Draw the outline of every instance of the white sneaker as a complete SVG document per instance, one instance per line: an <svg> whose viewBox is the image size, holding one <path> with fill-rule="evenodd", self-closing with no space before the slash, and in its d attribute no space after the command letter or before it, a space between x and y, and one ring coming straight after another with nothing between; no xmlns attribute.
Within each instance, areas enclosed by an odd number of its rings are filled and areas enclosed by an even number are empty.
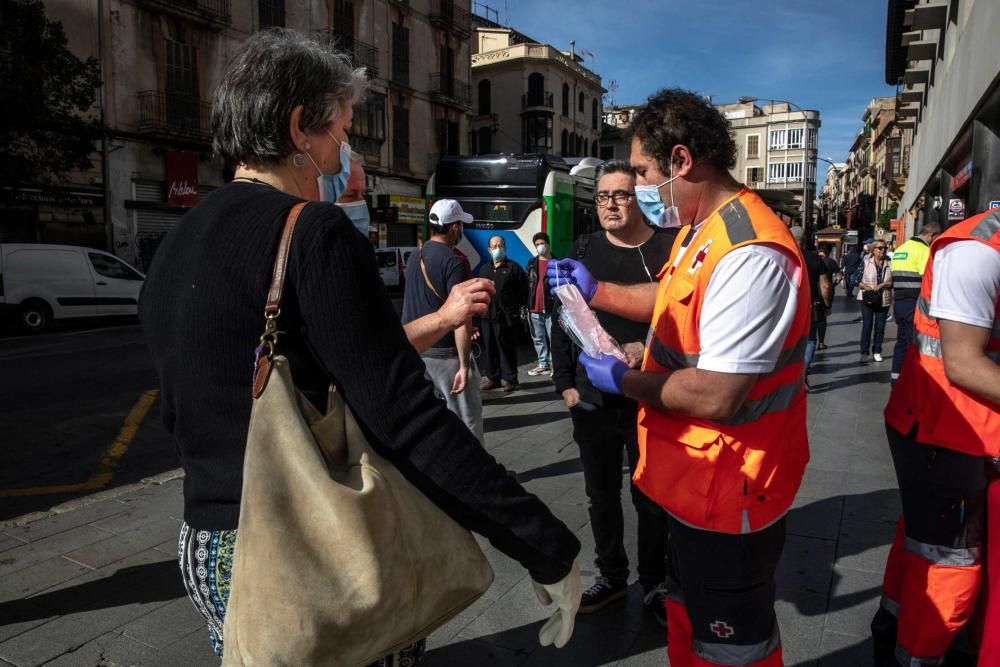
<svg viewBox="0 0 1000 667"><path fill-rule="evenodd" d="M539 365L534 368L526 372L530 376L535 376L547 374L551 372L548 366Z"/></svg>
<svg viewBox="0 0 1000 667"><path fill-rule="evenodd" d="M874 353L873 358L875 362L882 362L883 360L883 356L879 353Z"/></svg>

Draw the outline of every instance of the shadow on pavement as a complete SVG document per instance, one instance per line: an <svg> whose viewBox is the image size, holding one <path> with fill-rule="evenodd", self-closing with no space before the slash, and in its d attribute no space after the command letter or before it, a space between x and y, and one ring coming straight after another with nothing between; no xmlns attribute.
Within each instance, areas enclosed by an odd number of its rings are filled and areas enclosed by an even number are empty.
<svg viewBox="0 0 1000 667"><path fill-rule="evenodd" d="M502 405L523 404L539 402L549 402L557 400L561 400L558 395L545 393L525 393L520 391L516 391L511 394L507 395L494 391L482 392L483 403L493 405ZM520 388L524 388L523 384Z"/></svg>
<svg viewBox="0 0 1000 667"><path fill-rule="evenodd" d="M547 412L535 413L524 415L504 415L493 417L488 417L484 419L484 430L489 433L502 431L507 429L520 428L531 426L537 426L556 422L566 418L565 412Z"/></svg>
<svg viewBox="0 0 1000 667"><path fill-rule="evenodd" d="M110 576L54 591L39 594L29 598L0 602L0 625L5 625L132 604L174 600L186 596L176 559L163 561L120 569Z"/></svg>
<svg viewBox="0 0 1000 667"><path fill-rule="evenodd" d="M520 483L524 483L533 480L554 477L583 471L582 464L578 458L552 463L527 470L516 475L517 479Z"/></svg>
<svg viewBox="0 0 1000 667"><path fill-rule="evenodd" d="M885 369L865 373L852 375L836 379L832 381L819 384L812 385L812 393L817 394L824 393L838 389L866 383L887 384L890 382L890 367L883 368Z"/></svg>

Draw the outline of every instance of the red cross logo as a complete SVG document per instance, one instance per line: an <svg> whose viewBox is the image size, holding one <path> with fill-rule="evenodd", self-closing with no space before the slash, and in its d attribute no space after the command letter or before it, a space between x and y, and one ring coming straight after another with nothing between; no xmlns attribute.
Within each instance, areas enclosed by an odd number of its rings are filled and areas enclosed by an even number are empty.
<svg viewBox="0 0 1000 667"><path fill-rule="evenodd" d="M731 637L735 634L735 630L725 622L720 620L716 620L708 627L714 634L723 639L727 639Z"/></svg>
<svg viewBox="0 0 1000 667"><path fill-rule="evenodd" d="M702 246L701 246L695 256L691 266L689 269L689 274L694 275L703 263L707 257L709 248L713 241L714 240L710 239Z"/></svg>

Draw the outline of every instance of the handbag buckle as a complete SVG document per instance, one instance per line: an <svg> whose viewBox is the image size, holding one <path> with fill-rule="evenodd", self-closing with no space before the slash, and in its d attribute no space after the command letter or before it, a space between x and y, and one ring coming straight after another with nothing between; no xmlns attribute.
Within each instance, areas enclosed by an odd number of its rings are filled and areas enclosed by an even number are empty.
<svg viewBox="0 0 1000 667"><path fill-rule="evenodd" d="M286 333L279 330L277 319L280 314L280 310L272 313L265 313L266 322L264 332L260 337L260 342L268 348L268 356L273 353L278 341L279 335Z"/></svg>

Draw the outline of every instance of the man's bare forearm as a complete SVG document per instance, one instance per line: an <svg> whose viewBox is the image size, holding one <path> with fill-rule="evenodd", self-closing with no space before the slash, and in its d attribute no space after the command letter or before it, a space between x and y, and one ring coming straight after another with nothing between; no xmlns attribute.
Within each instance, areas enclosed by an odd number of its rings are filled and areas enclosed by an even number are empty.
<svg viewBox="0 0 1000 667"><path fill-rule="evenodd" d="M939 323L945 372L950 382L974 394L1000 406L1000 365L987 356L985 351L992 335L989 329L943 319L939 319Z"/></svg>
<svg viewBox="0 0 1000 667"><path fill-rule="evenodd" d="M669 411L714 421L723 421L732 417L745 401L747 395L756 379L756 375L721 373L692 368L660 373L628 370L622 380L622 388L625 395L660 411Z"/></svg>
<svg viewBox="0 0 1000 667"><path fill-rule="evenodd" d="M468 323L455 330L455 335L456 347L461 368L469 368L471 365L470 361L471 351L471 336L470 332L472 325Z"/></svg>
<svg viewBox="0 0 1000 667"><path fill-rule="evenodd" d="M591 308L614 314L638 322L649 323L652 318L656 301L658 287L658 283L644 283L629 285L622 285L602 281L590 303Z"/></svg>
<svg viewBox="0 0 1000 667"><path fill-rule="evenodd" d="M435 311L404 325L404 330L410 343L418 353L423 353L432 346L452 329L449 323Z"/></svg>

